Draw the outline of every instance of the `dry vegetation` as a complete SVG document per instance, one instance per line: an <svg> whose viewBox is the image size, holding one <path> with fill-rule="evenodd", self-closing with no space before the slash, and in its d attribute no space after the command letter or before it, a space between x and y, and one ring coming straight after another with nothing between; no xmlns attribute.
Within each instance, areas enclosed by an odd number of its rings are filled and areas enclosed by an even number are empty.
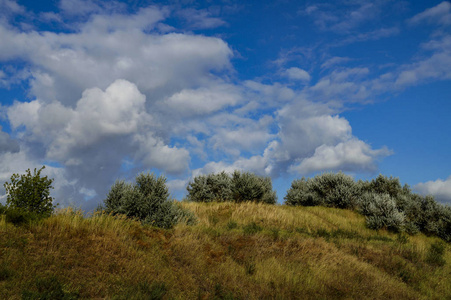
<svg viewBox="0 0 451 300"><path fill-rule="evenodd" d="M194 212L199 222L192 226L180 224L169 230L152 228L128 219L99 214L87 217L71 210L61 210L50 218L28 225L14 226L1 218L0 223L0 299L40 298L55 299L97 298L122 299L341 299L451 299L451 253L449 245L435 237L399 235L382 230L376 231L366 228L364 217L350 210L319 207L295 207L248 203L202 203L182 202L182 206Z"/></svg>

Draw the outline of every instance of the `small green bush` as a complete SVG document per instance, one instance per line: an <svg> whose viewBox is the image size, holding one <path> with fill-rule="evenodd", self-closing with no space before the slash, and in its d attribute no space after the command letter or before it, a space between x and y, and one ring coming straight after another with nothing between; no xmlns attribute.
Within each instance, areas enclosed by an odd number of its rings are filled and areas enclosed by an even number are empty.
<svg viewBox="0 0 451 300"><path fill-rule="evenodd" d="M136 184L127 183L124 181L116 181L111 188L104 202L106 213L119 214L123 214L131 218L137 219L146 224L163 228L171 228L177 223L183 221L191 224L194 220L194 216L189 212L184 210L173 201L170 201L168 189L166 185L166 178L162 176L157 177L153 174L146 174L142 173L135 178Z"/></svg>
<svg viewBox="0 0 451 300"><path fill-rule="evenodd" d="M284 198L285 200L285 204L295 206L295 205L308 206L315 206L320 205L324 202L313 193L313 189L311 186L311 180L308 180L303 177L302 179L293 181L290 188L287 192L287 194Z"/></svg>
<svg viewBox="0 0 451 300"><path fill-rule="evenodd" d="M352 208L356 207L359 198L361 194L361 189L359 185L354 182L353 178L340 172L341 173L327 173L308 179L303 178L300 180L293 181L291 187L288 191L285 197L285 203L289 205L298 205L309 206L322 205L330 207L343 208Z"/></svg>
<svg viewBox="0 0 451 300"><path fill-rule="evenodd" d="M272 188L272 183L270 177L264 177L258 176L252 173L235 171L232 175L232 196L234 202L255 202L260 203L275 204L277 199L276 192Z"/></svg>
<svg viewBox="0 0 451 300"><path fill-rule="evenodd" d="M378 230L379 229L385 228L392 231L397 232L403 231L404 227L404 223L405 217L403 213L398 210L395 201L391 198L389 194L366 193L362 196L360 204L360 211L366 218L366 223L369 228Z"/></svg>
<svg viewBox="0 0 451 300"><path fill-rule="evenodd" d="M224 172L213 174L196 176L193 181L188 184L187 189L188 193L187 200L197 202L210 202L214 201L219 202L229 201L238 202L259 202L271 204L275 204L277 199L275 191L273 191L272 186L271 179L267 177L258 176L252 173L235 171L231 176Z"/></svg>
<svg viewBox="0 0 451 300"><path fill-rule="evenodd" d="M49 179L47 176L41 177L41 173L45 166L43 166L40 170L34 169L34 174L31 173L29 168L26 173L21 175L17 174L13 174L11 177L11 182L5 182L4 185L7 195L7 203L8 208L13 208L38 214L44 217L50 216L53 212L56 205L53 205L53 199L50 195L50 189L53 189L52 185L53 179Z"/></svg>
<svg viewBox="0 0 451 300"><path fill-rule="evenodd" d="M229 201L232 197L232 183L231 178L226 172L220 172L222 173L196 176L193 181L189 183L187 187L188 195L187 200L197 202L210 202L214 201L219 202Z"/></svg>

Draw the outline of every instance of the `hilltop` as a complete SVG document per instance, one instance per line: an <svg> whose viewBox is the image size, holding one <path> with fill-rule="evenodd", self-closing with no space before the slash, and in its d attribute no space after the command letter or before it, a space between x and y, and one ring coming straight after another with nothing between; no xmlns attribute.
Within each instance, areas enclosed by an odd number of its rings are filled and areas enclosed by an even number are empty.
<svg viewBox="0 0 451 300"><path fill-rule="evenodd" d="M0 299L18 299L22 298L73 299L105 298L112 299L341 299L449 299L451 295L451 253L449 245L436 237L428 237L423 234L409 235L369 229L365 226L365 217L351 210L321 207L297 207L250 203L204 203L182 202L178 205L195 213L198 222L194 225L178 224L173 229L158 229L126 218L100 214L85 217L82 213L70 209L60 210L47 219L17 226L8 223L0 216Z"/></svg>

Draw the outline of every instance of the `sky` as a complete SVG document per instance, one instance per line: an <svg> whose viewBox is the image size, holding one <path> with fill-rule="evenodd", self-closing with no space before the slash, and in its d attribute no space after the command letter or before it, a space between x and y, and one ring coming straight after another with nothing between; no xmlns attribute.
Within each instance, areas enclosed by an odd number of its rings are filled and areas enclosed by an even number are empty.
<svg viewBox="0 0 451 300"><path fill-rule="evenodd" d="M370 180L380 174L396 177L420 194L432 194L440 203L451 204L451 3L447 1L344 0L340 1L192 1L0 0L0 183L8 181L13 173L24 173L26 169L46 166L44 174L55 179L52 194L62 207L71 205L89 211L103 200L112 184L119 179L131 181L140 172L150 172L166 176L171 195L178 200L183 199L188 182L196 176L215 172L239 170L271 177L280 204L294 179L341 171L358 179ZM6 202L5 190L0 188L0 201Z"/></svg>

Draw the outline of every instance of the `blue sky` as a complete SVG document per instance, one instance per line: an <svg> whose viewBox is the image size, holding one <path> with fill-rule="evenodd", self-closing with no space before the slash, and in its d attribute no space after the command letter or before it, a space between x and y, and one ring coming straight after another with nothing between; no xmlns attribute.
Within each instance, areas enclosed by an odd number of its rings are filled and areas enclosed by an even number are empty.
<svg viewBox="0 0 451 300"><path fill-rule="evenodd" d="M237 169L271 177L281 203L293 179L331 171L342 171L357 178L370 179L380 174L397 177L421 194L432 194L442 203L451 203L451 13L449 1L232 1L109 1L87 0L35 1L0 0L0 182L8 180L12 173L46 165L46 173L55 179L54 196L62 206L74 205L87 210L97 206L116 179L131 179L144 170L167 176L172 195L181 200L189 180L197 175Z"/></svg>

